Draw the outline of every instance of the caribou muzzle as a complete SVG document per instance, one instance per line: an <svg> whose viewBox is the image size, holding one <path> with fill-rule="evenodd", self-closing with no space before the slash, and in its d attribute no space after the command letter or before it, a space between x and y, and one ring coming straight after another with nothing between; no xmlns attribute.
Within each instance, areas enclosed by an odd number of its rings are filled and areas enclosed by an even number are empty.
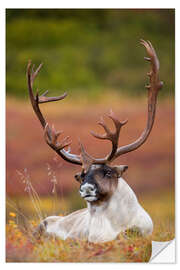
<svg viewBox="0 0 180 270"><path fill-rule="evenodd" d="M80 192L81 197L85 199L87 201L91 202L93 201L97 201L99 197L98 194L98 188L96 184L92 183L84 182L86 183L81 184L79 192Z"/></svg>

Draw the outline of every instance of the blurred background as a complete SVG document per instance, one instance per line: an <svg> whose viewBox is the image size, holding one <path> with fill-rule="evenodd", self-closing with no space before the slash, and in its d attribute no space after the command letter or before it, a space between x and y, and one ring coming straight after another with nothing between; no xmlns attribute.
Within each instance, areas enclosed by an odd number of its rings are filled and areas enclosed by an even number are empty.
<svg viewBox="0 0 180 270"><path fill-rule="evenodd" d="M77 9L6 9L6 74L7 112L6 116L7 130L7 212L12 211L13 205L29 216L34 215L34 208L28 196L27 179L31 182L34 188L41 198L42 211L47 215L66 213L85 206L84 201L79 197L78 188L74 176L81 168L76 165L72 165L60 159L44 142L42 129L31 107L28 97L26 74L26 68L29 58L36 65L44 63L43 67L35 83L35 89L44 90L50 90L49 95L58 95L68 91L68 97L64 100L57 103L41 105L42 110L48 122L55 125L56 129L64 130L64 136L70 135L72 139L72 152L79 153L78 142L79 137L89 153L97 157L102 157L107 154L110 149L110 143L97 140L91 136L89 131L93 130L100 133L102 129L96 125L100 116L105 114L112 108L120 120L130 119L128 123L123 129L120 138L120 146L133 142L140 135L146 125L147 109L147 92L144 86L147 82L146 74L150 67L148 63L144 61L145 50L139 43L140 38L151 41L155 48L160 61L160 77L164 82L164 86L159 95L155 123L151 134L147 142L139 149L117 159L115 164L127 164L129 168L124 177L136 193L140 201L156 222L160 219L161 215L167 230L174 230L174 92L175 24L175 11L171 9ZM111 122L107 121L111 127Z"/></svg>

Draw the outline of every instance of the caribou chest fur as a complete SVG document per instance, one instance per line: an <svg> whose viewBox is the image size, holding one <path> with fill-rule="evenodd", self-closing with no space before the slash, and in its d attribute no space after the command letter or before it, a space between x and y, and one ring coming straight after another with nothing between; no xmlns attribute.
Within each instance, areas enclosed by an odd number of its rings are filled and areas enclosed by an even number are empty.
<svg viewBox="0 0 180 270"><path fill-rule="evenodd" d="M90 195L86 197L85 193L81 192L82 183L80 189L81 196L84 196L87 201L87 208L79 210L69 215L63 217L49 216L40 224L44 226L47 233L53 234L63 239L72 238L81 239L85 239L91 242L103 242L115 239L119 233L134 227L138 228L142 235L147 235L152 233L153 227L152 221L150 217L147 213L141 206L138 201L134 192L133 191L122 177L118 177L116 182L107 187L111 187L110 194L104 194L104 197L99 194L100 192L104 193L101 186L98 191L91 190L93 194L97 193L97 200L93 199L95 195L91 197ZM94 179L91 174L92 178L84 180L86 186L88 191L88 184L92 188L93 184L97 186L97 181L102 181L96 176L101 174L100 173L97 166L93 165L96 171ZM91 172L93 171L91 167ZM103 183L101 183L102 187Z"/></svg>

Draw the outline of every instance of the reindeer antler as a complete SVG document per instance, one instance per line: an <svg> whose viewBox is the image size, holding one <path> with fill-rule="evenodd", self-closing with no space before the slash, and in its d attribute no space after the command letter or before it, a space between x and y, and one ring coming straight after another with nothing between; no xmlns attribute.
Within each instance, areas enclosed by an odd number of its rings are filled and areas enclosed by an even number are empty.
<svg viewBox="0 0 180 270"><path fill-rule="evenodd" d="M33 83L37 75L41 68L42 64L40 64L36 71L32 70L31 72L31 62L28 63L27 71L28 83L29 94L33 108L44 130L44 136L47 143L50 147L54 150L65 160L75 164L82 165L87 170L91 164L96 164L109 163L116 159L119 156L124 154L135 150L141 146L147 139L152 129L154 123L156 107L157 97L158 93L161 88L163 84L159 79L159 61L157 57L156 53L150 41L141 40L140 42L146 49L148 56L144 58L151 63L151 70L147 73L150 82L149 85L145 86L148 90L148 116L147 123L146 127L141 135L137 140L132 143L118 148L118 142L121 128L127 123L127 120L121 122L117 119L112 111L110 113L108 116L113 122L115 127L115 132L112 132L107 126L102 118L98 123L105 130L105 134L101 135L91 132L92 135L97 138L103 140L107 140L111 141L112 145L112 151L104 158L100 158L98 159L91 157L85 150L81 143L80 145L81 149L81 155L72 154L64 149L66 147L70 145L69 137L67 137L60 142L58 142L58 138L62 131L56 131L54 127L50 128L48 124L45 120L39 108L39 104L42 103L60 100L65 98L67 94L65 92L62 96L54 97L46 97L47 91L39 97L38 92L35 97L32 89Z"/></svg>
<svg viewBox="0 0 180 270"><path fill-rule="evenodd" d="M150 82L150 84L145 86L148 90L148 116L147 125L145 129L139 138L134 142L125 146L124 146L117 148L119 135L120 135L120 130L123 125L127 123L127 120L123 122L119 122L114 116L112 118L112 111L110 117L113 121L116 127L116 132L113 134L107 127L104 123L105 122L98 123L103 126L106 132L106 135L98 135L94 133L91 132L93 136L94 136L99 139L107 139L111 141L112 143L112 150L110 154L105 158L100 160L101 163L105 162L110 162L114 160L119 156L129 152L135 150L141 146L147 139L152 129L155 117L155 116L157 97L159 91L162 87L163 86L163 82L159 80L159 61L157 57L156 53L150 41L145 41L141 39L140 43L146 48L147 53L149 57L145 57L145 60L149 61L151 64L151 70L147 74L149 78Z"/></svg>
<svg viewBox="0 0 180 270"><path fill-rule="evenodd" d="M80 156L73 154L71 154L68 150L67 152L64 148L70 145L71 143L70 141L68 142L69 137L66 137L61 143L57 141L58 138L62 131L56 131L54 127L50 128L50 127L43 116L41 110L40 112L39 104L44 103L55 101L58 101L64 99L67 95L67 93L64 93L63 95L55 97L46 97L48 91L45 91L40 97L37 91L36 96L34 96L33 91L33 85L34 81L40 70L42 66L42 64L40 64L38 68L34 71L34 65L31 70L31 61L29 61L27 68L27 73L28 85L29 95L33 109L42 126L44 130L44 136L46 141L51 148L56 151L56 153L62 157L63 159L72 163L82 165L81 161Z"/></svg>

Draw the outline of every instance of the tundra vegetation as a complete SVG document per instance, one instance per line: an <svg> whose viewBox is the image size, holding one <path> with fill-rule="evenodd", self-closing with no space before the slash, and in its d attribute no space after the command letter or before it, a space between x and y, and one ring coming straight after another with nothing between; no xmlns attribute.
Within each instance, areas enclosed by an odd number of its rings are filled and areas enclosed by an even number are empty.
<svg viewBox="0 0 180 270"><path fill-rule="evenodd" d="M74 195L70 195L66 198L62 198L60 199L54 198L56 203L55 205L51 196L39 200L35 191L30 183L30 179L26 180L27 175L21 174L21 177L25 183L26 189L30 196L23 199L23 206L19 207L13 202L11 200L7 200L8 210L6 230L7 236L7 262L148 262L151 255L151 240L162 241L167 241L174 238L174 206L173 193L170 194L168 191L163 191L160 196L155 192L141 197L143 207L148 210L153 219L154 225L154 230L151 236L144 238L140 237L136 231L132 232L130 231L125 234L119 234L116 240L111 241L104 243L91 243L85 240L76 240L70 239L64 240L48 235L49 236L43 235L38 238L33 232L40 221L39 216L42 218L47 216L47 208L52 215L53 211L61 216L65 213L69 212L68 206L71 202L71 208L74 208L74 202L77 204L78 197L74 199ZM61 204L61 212L58 211ZM32 214L29 216L24 212ZM82 205L82 201L78 203Z"/></svg>

